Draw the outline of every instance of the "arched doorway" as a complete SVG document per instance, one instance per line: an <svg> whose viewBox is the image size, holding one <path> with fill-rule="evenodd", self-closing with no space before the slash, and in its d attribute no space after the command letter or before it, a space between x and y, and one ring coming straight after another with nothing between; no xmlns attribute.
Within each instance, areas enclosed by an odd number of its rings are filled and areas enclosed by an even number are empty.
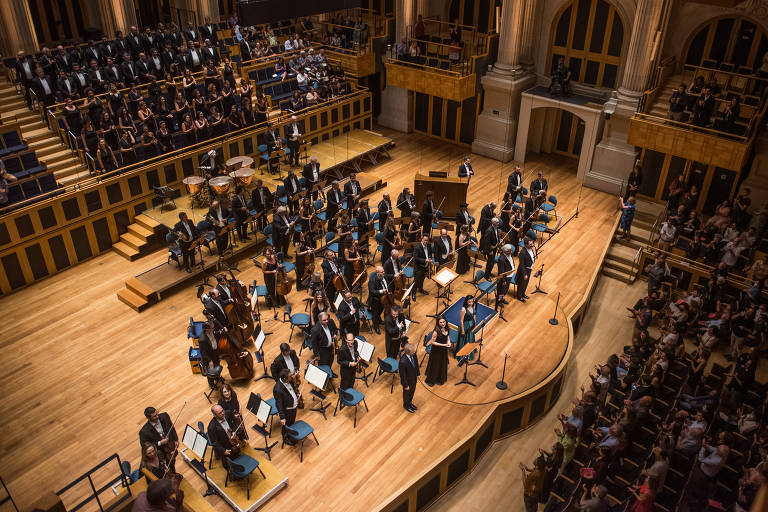
<svg viewBox="0 0 768 512"><path fill-rule="evenodd" d="M717 68L740 73L751 74L753 70L759 68L763 57L768 49L768 36L763 28L756 23L746 18L729 16L712 19L694 31L689 39L685 49L684 60L685 65Z"/></svg>

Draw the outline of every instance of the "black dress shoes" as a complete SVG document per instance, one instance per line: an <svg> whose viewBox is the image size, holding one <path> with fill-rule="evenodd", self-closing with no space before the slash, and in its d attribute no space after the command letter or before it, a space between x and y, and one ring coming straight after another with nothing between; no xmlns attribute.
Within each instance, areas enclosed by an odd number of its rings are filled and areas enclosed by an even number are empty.
<svg viewBox="0 0 768 512"><path fill-rule="evenodd" d="M420 292L425 295L429 295L429 292L426 291L422 289L421 288Z"/></svg>
<svg viewBox="0 0 768 512"><path fill-rule="evenodd" d="M524 294L523 297L525 299L530 299L530 298L529 296Z"/></svg>
<svg viewBox="0 0 768 512"><path fill-rule="evenodd" d="M414 409L407 407L404 406L404 408L407 412L412 413L416 412L415 411Z"/></svg>
<svg viewBox="0 0 768 512"><path fill-rule="evenodd" d="M413 404L410 404L410 407L414 410L418 410L418 407Z"/></svg>
<svg viewBox="0 0 768 512"><path fill-rule="evenodd" d="M378 335L382 334L381 333L379 326L375 326L374 328L374 332Z"/></svg>
<svg viewBox="0 0 768 512"><path fill-rule="evenodd" d="M516 300L518 300L523 303L524 303L527 301L523 298L519 298Z"/></svg>

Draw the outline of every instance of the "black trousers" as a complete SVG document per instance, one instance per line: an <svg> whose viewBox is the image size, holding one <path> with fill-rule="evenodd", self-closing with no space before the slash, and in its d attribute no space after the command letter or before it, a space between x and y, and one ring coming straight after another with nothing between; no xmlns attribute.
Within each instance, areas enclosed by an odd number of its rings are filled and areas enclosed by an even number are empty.
<svg viewBox="0 0 768 512"><path fill-rule="evenodd" d="M410 385L408 391L403 385L403 406L407 408L412 405L412 401L415 391L415 385Z"/></svg>
<svg viewBox="0 0 768 512"><path fill-rule="evenodd" d="M380 299L376 298L372 298L370 302L371 311L373 326L374 328L378 328L382 324L381 315L383 308Z"/></svg>
<svg viewBox="0 0 768 512"><path fill-rule="evenodd" d="M239 237L241 241L244 241L247 235L247 226L246 222L247 216L243 215L236 215L235 217L236 229Z"/></svg>
<svg viewBox="0 0 768 512"><path fill-rule="evenodd" d="M217 250L219 255L222 255L224 251L228 248L229 242L229 234L224 234L226 235L216 236L216 242Z"/></svg>
<svg viewBox="0 0 768 512"><path fill-rule="evenodd" d="M299 146L300 146L298 141L289 141L287 142L287 146L290 150L289 161L291 165L299 166Z"/></svg>
<svg viewBox="0 0 768 512"><path fill-rule="evenodd" d="M297 409L296 408L292 409L285 409L285 422L286 420L285 426L287 427L291 426L295 423L297 414ZM283 427L282 432L284 441L289 444L293 444L296 442L287 437L287 430Z"/></svg>
<svg viewBox="0 0 768 512"><path fill-rule="evenodd" d="M353 322L355 323L345 324L342 326L342 330L345 334L350 332L357 336L359 335L360 327L360 323L358 322Z"/></svg>
<svg viewBox="0 0 768 512"><path fill-rule="evenodd" d="M422 219L422 228L423 234L429 235L431 231L433 219L432 216L424 216Z"/></svg>
<svg viewBox="0 0 768 512"><path fill-rule="evenodd" d="M495 263L495 259L496 253L495 251L491 251L490 253L486 254L485 276L489 279L494 267Z"/></svg>
<svg viewBox="0 0 768 512"><path fill-rule="evenodd" d="M424 289L423 287L427 269L424 267L416 267L414 275L414 284L413 293Z"/></svg>
<svg viewBox="0 0 768 512"><path fill-rule="evenodd" d="M510 279L506 278L508 279L503 279L499 281L497 288L497 296L504 298L507 294L509 290L510 284Z"/></svg>
<svg viewBox="0 0 768 512"><path fill-rule="evenodd" d="M516 283L517 285L517 295L516 293L518 299L522 298L525 294L530 278L530 274L528 274L528 279L525 278L524 270L520 272L522 273L516 274L519 276Z"/></svg>
<svg viewBox="0 0 768 512"><path fill-rule="evenodd" d="M195 250L190 250L188 244L184 243L179 243L183 258L183 264L186 269L190 269L190 267L195 265Z"/></svg>
<svg viewBox="0 0 768 512"><path fill-rule="evenodd" d="M287 255L290 239L289 235L284 235L281 233L273 233L273 239L274 247L277 252L281 252L285 256Z"/></svg>
<svg viewBox="0 0 768 512"><path fill-rule="evenodd" d="M318 353L314 355L318 358L318 365L326 365L330 367L333 363L334 357L333 347L331 346L329 347L320 347Z"/></svg>

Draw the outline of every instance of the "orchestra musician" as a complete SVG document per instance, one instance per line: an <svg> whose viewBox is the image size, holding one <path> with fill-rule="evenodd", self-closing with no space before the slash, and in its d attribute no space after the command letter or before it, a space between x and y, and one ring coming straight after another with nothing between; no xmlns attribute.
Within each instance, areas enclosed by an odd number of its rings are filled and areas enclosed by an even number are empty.
<svg viewBox="0 0 768 512"><path fill-rule="evenodd" d="M250 240L247 234L247 226L246 221L248 217L249 213L245 197L244 188L241 186L237 186L231 203L235 219L236 229L241 242L245 242Z"/></svg>
<svg viewBox="0 0 768 512"><path fill-rule="evenodd" d="M421 217L420 213L414 211L411 216L406 231L406 238L409 243L418 242L420 239L422 234L421 221Z"/></svg>
<svg viewBox="0 0 768 512"><path fill-rule="evenodd" d="M360 360L360 356L356 346L355 335L350 332L345 335L345 342L338 352L338 360L340 368L340 378L339 389L345 389L354 388L355 380L355 374Z"/></svg>
<svg viewBox="0 0 768 512"><path fill-rule="evenodd" d="M384 231L388 220L392 212L392 206L390 197L388 193L384 193L381 201L378 203L377 208L379 216L379 231L382 232Z"/></svg>
<svg viewBox="0 0 768 512"><path fill-rule="evenodd" d="M469 213L467 208L469 203L463 202L460 205L459 211L457 212L455 220L458 231L462 226L466 225L471 227L473 221L472 217Z"/></svg>
<svg viewBox="0 0 768 512"><path fill-rule="evenodd" d="M208 222L211 223L216 234L216 240L217 252L221 257L228 246L229 238L228 234L220 234L221 230L227 225L230 212L226 206L222 206L219 200L214 200L211 205L205 217Z"/></svg>
<svg viewBox="0 0 768 512"><path fill-rule="evenodd" d="M333 363L335 346L335 342L338 332L334 321L332 320L327 312L323 312L318 316L319 322L312 328L310 338L316 364L321 366L324 365L331 367Z"/></svg>
<svg viewBox="0 0 768 512"><path fill-rule="evenodd" d="M450 261L452 255L453 245L450 237L448 234L447 229L443 228L440 231L440 236L435 240L434 245L435 258L439 267Z"/></svg>
<svg viewBox="0 0 768 512"><path fill-rule="evenodd" d="M303 122L299 122L297 116L291 116L291 122L285 126L285 137L287 140L287 146L290 151L289 160L291 166L299 166L299 148L301 139L304 135Z"/></svg>
<svg viewBox="0 0 768 512"><path fill-rule="evenodd" d="M359 250L357 241L350 237L349 241L343 251L344 259L344 277L348 286L351 287L355 278L355 265L357 261L361 261L362 257Z"/></svg>
<svg viewBox="0 0 768 512"><path fill-rule="evenodd" d="M315 210L309 197L304 197L301 201L300 207L298 210L298 224L300 225L301 229L300 233L312 234L312 222L315 215Z"/></svg>
<svg viewBox="0 0 768 512"><path fill-rule="evenodd" d="M501 230L505 232L509 231L510 227L510 219L512 215L513 211L514 201L511 197L511 193L505 191L501 205L500 214L500 220Z"/></svg>
<svg viewBox="0 0 768 512"><path fill-rule="evenodd" d="M338 315L340 323L340 328L343 334L351 333L355 336L359 336L360 324L360 313L362 310L362 306L358 298L354 297L348 289L343 292L343 301L339 304L338 311Z"/></svg>
<svg viewBox="0 0 768 512"><path fill-rule="evenodd" d="M480 241L480 250L486 258L485 275L489 280L492 274L495 261L495 257L500 240L499 226L500 224L498 217L493 217L489 226L484 233Z"/></svg>
<svg viewBox="0 0 768 512"><path fill-rule="evenodd" d="M272 122L269 122L267 129L264 136L264 141L267 146L270 153L275 150L282 148L282 140L278 131Z"/></svg>
<svg viewBox="0 0 768 512"><path fill-rule="evenodd" d="M505 244L502 248L502 253L499 257L498 264L498 273L500 277L503 273L507 275L499 279L497 286L497 300L502 303L507 304L509 303L506 298L512 279L512 273L515 269L513 246L510 244Z"/></svg>
<svg viewBox="0 0 768 512"><path fill-rule="evenodd" d="M344 197L338 181L334 180L332 183L331 188L326 195L326 199L327 203L326 208L326 218L328 222L327 230L330 232L335 231L336 221L336 216L342 208Z"/></svg>
<svg viewBox="0 0 768 512"><path fill-rule="evenodd" d="M194 223L188 219L186 212L179 212L179 222L175 223L173 231L177 236L183 259L183 264L186 272L191 273L191 266L195 266L195 250L190 247L193 242L197 239L199 233Z"/></svg>
<svg viewBox="0 0 768 512"><path fill-rule="evenodd" d="M317 156L312 156L309 163L306 164L303 169L302 174L306 181L307 190L312 190L320 181L320 168ZM311 198L314 202L318 197L318 191L313 189Z"/></svg>
<svg viewBox="0 0 768 512"><path fill-rule="evenodd" d="M310 305L310 312L311 310L310 323L311 327L314 327L319 321L319 317L321 313L326 313L330 314L331 308L327 295L321 290L314 292Z"/></svg>
<svg viewBox="0 0 768 512"><path fill-rule="evenodd" d="M508 192L515 196L519 194L521 190L522 186L522 179L521 170L519 166L515 166L512 172L508 177L507 192Z"/></svg>
<svg viewBox="0 0 768 512"><path fill-rule="evenodd" d="M460 232L456 242L457 261L455 268L456 273L461 275L467 272L470 268L469 246L471 243L469 231L469 226L465 224L460 227Z"/></svg>
<svg viewBox="0 0 768 512"><path fill-rule="evenodd" d="M525 219L531 218L535 213L536 209L535 198L533 194L527 196L523 196L524 210L524 215Z"/></svg>
<svg viewBox="0 0 768 512"><path fill-rule="evenodd" d="M344 193L347 203L347 209L351 211L355 209L361 193L361 187L359 182L356 178L356 173L351 173L347 182L344 186Z"/></svg>
<svg viewBox="0 0 768 512"><path fill-rule="evenodd" d="M273 388L273 394L281 425L290 427L295 423L299 401L300 391L295 389L291 380L291 372L286 368L281 371L277 380ZM288 437L286 429L282 429L283 443L294 446L297 442Z"/></svg>
<svg viewBox="0 0 768 512"><path fill-rule="evenodd" d="M396 228L395 230L394 220L390 217L388 217L383 228L381 248L381 260L385 262L390 259L391 253L395 250ZM381 225L381 219L380 222L380 227Z"/></svg>
<svg viewBox="0 0 768 512"><path fill-rule="evenodd" d="M251 204L257 215L262 214L258 219L258 226L259 230L263 230L267 222L266 217L267 213L274 203L274 199L272 194L267 187L263 186L263 180L259 179L255 183L255 187L251 193Z"/></svg>
<svg viewBox="0 0 768 512"><path fill-rule="evenodd" d="M248 439L247 433L242 420L240 404L236 393L229 383L224 383L221 388L221 395L218 404L224 409L226 417L231 419L234 424L233 426L238 435L242 439Z"/></svg>
<svg viewBox="0 0 768 512"><path fill-rule="evenodd" d="M272 224L272 234L273 244L276 251L282 253L283 258L288 258L287 252L291 238L291 234L295 221L290 221L287 217L287 211L284 206L280 206L275 213Z"/></svg>
<svg viewBox="0 0 768 512"><path fill-rule="evenodd" d="M417 382L417 378L420 374L419 366L415 354L415 347L411 343L407 343L404 348L404 353L399 362L399 373L403 390L403 406L409 413L413 413L418 409L412 402Z"/></svg>
<svg viewBox="0 0 768 512"><path fill-rule="evenodd" d="M326 256L321 265L323 273L324 288L328 294L334 290L332 283L333 279L336 275L343 275L338 263L336 253L331 250L326 250Z"/></svg>
<svg viewBox="0 0 768 512"><path fill-rule="evenodd" d="M458 178L467 178L467 183L469 183L470 179L475 174L470 163L470 157L466 156L462 164L460 164L458 171Z"/></svg>
<svg viewBox="0 0 768 512"><path fill-rule="evenodd" d="M198 342L202 364L212 373L220 375L222 370L218 348L218 340L213 331L213 324L207 321L202 324L202 332L198 340ZM212 387L216 384L216 377L208 376L209 385Z"/></svg>
<svg viewBox="0 0 768 512"><path fill-rule="evenodd" d="M277 255L272 247L267 247L262 265L262 271L264 275L264 280L267 291L267 295L266 300L269 307L277 308L286 304L286 298L277 293L277 273L281 271L283 267L277 258Z"/></svg>
<svg viewBox="0 0 768 512"><path fill-rule="evenodd" d="M414 197L410 192L408 187L405 187L397 199L397 208L400 209L402 217L411 217L412 212L415 207L415 201Z"/></svg>
<svg viewBox="0 0 768 512"><path fill-rule="evenodd" d="M478 234L482 237L485 233L491 223L491 219L496 216L495 211L496 206L495 202L490 202L481 209L481 213L477 228Z"/></svg>
<svg viewBox="0 0 768 512"><path fill-rule="evenodd" d="M299 203L298 198L301 188L298 179L295 174L293 168L288 168L288 175L283 179L283 183L287 197L287 202L289 210L292 215L298 210Z"/></svg>
<svg viewBox="0 0 768 512"><path fill-rule="evenodd" d="M414 267L414 281L411 298L412 302L416 300L416 292L418 291L425 295L430 294L424 288L424 282L429 266L432 262L433 254L432 248L430 244L429 238L426 234L422 236L421 243L415 246L413 255Z"/></svg>
<svg viewBox="0 0 768 512"><path fill-rule="evenodd" d="M404 335L405 329L405 318L399 306L393 304L390 310L390 314L386 316L384 323L385 331L385 344L387 357L397 359L401 346L402 341L406 339Z"/></svg>
<svg viewBox="0 0 768 512"><path fill-rule="evenodd" d="M395 278L400 276L402 273L402 268L400 264L399 257L399 251L396 249L392 249L391 253L389 258L382 258L385 275L388 284L393 282Z"/></svg>
<svg viewBox="0 0 768 512"><path fill-rule="evenodd" d="M519 251L518 262L516 275L517 295L517 299L521 302L525 302L529 297L525 293L533 271L533 265L535 261L535 250L533 246L533 239L525 237L525 247Z"/></svg>
<svg viewBox="0 0 768 512"><path fill-rule="evenodd" d="M423 233L431 236L432 223L436 216L437 211L433 200L434 194L432 190L428 190L422 207L421 217L422 219L422 229Z"/></svg>
<svg viewBox="0 0 768 512"><path fill-rule="evenodd" d="M361 200L355 216L357 225L358 241L362 247L367 247L367 239L368 233L374 221L370 212L369 203L367 199Z"/></svg>
<svg viewBox="0 0 768 512"><path fill-rule="evenodd" d="M352 230L350 216L348 211L344 210L341 214L338 222L336 226L336 232L338 239L339 246L343 247L347 245L353 237L352 236Z"/></svg>
<svg viewBox="0 0 768 512"><path fill-rule="evenodd" d="M530 193L532 197L538 196L543 189L545 195L548 190L548 185L547 181L543 176L543 172L539 171L536 179L531 182L530 189Z"/></svg>
<svg viewBox="0 0 768 512"><path fill-rule="evenodd" d="M139 432L139 440L142 450L147 443L163 451L171 472L175 474L175 459L168 456L178 448L178 437L174 424L167 412L158 412L155 408L150 406L144 409L144 415L147 420Z"/></svg>
<svg viewBox="0 0 768 512"><path fill-rule="evenodd" d="M278 381L280 375L283 370L288 370L291 378L292 378L299 374L300 364L296 351L292 349L288 343L281 343L279 347L280 349L280 353L274 360L270 366L270 372L275 381Z"/></svg>
<svg viewBox="0 0 768 512"><path fill-rule="evenodd" d="M387 283L383 267L380 265L375 267L375 272L371 273L368 282L368 307L372 316L373 327L376 334L380 334L381 315L383 309L381 299L382 296L392 291L391 288L391 283Z"/></svg>
<svg viewBox="0 0 768 512"><path fill-rule="evenodd" d="M295 247L296 261L296 289L301 290L308 285L308 279L305 279L305 275L307 271L306 264L306 257L314 253L314 241L311 234L303 230L299 233L299 238Z"/></svg>
<svg viewBox="0 0 768 512"><path fill-rule="evenodd" d="M164 451L159 451L155 445L151 443L145 443L142 452L142 468L144 468L151 472L156 478L161 479L166 475L166 463Z"/></svg>
<svg viewBox="0 0 768 512"><path fill-rule="evenodd" d="M213 449L216 457L221 460L226 469L228 465L227 458L235 458L239 453L239 446L233 445L233 440L238 424L233 418L227 416L224 409L221 405L217 404L212 406L211 410L213 417L208 424L206 432Z"/></svg>

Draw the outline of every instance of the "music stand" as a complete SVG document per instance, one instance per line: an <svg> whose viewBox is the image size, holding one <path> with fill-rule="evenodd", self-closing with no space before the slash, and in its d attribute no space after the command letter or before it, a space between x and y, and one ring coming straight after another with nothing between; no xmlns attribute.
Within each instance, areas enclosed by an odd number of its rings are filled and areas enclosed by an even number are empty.
<svg viewBox="0 0 768 512"><path fill-rule="evenodd" d="M327 421L326 409L330 404L323 404L327 397L322 392L326 385L329 375L317 366L309 362L308 361L304 376L306 381L316 388L310 392L313 396L313 401L317 398L320 402L319 406L308 410L321 413Z"/></svg>
<svg viewBox="0 0 768 512"><path fill-rule="evenodd" d="M195 240L190 243L189 250L193 252L197 250L200 260L199 264L203 273L205 270L205 265L203 257L202 246L206 241L205 235L202 235Z"/></svg>
<svg viewBox="0 0 768 512"><path fill-rule="evenodd" d="M186 455L186 449L181 451L190 464L203 478L206 484L207 488L203 496L204 497L217 494L216 489L212 487L207 476L207 472L204 461L208 445L208 438L187 424L182 439L182 443L195 455L200 458L199 459Z"/></svg>
<svg viewBox="0 0 768 512"><path fill-rule="evenodd" d="M259 323L255 328L252 336L254 343L256 349L254 353L258 361L262 363L264 374L254 379L254 383L262 379L269 378L274 378L268 373L265 361L265 354L263 349L263 345L267 334L261 328Z"/></svg>
<svg viewBox="0 0 768 512"><path fill-rule="evenodd" d="M259 394L251 393L246 407L248 411L254 413L256 417L263 425L255 424L251 428L264 437L265 447L263 448L254 447L255 450L264 451L271 462L271 450L279 443L275 442L270 445L268 439L270 434L266 427L269 422L272 412L271 407Z"/></svg>
<svg viewBox="0 0 768 512"><path fill-rule="evenodd" d="M306 164L309 159L308 151L312 144L311 142L303 142L305 143L301 143L299 147L299 151L300 157L304 162Z"/></svg>
<svg viewBox="0 0 768 512"><path fill-rule="evenodd" d="M454 384L456 385L467 384L476 387L476 385L468 380L467 375L469 365L469 357L478 347L480 343L467 343L455 354L459 357L458 366L464 365L465 368L463 378L458 382Z"/></svg>
<svg viewBox="0 0 768 512"><path fill-rule="evenodd" d="M402 295L399 300L403 306L408 308L408 317L411 317L411 301L410 299L413 288L415 284L415 280L404 290Z"/></svg>
<svg viewBox="0 0 768 512"><path fill-rule="evenodd" d="M358 352L360 356L360 361L362 365L358 367L362 375L356 377L356 379L362 380L368 388L368 379L373 373L366 373L366 369L369 367L375 349L374 345L357 337L355 339Z"/></svg>
<svg viewBox="0 0 768 512"><path fill-rule="evenodd" d="M439 303L440 299L444 299L446 308L450 302L451 286L452 282L458 277L458 274L448 267L443 267L432 276L432 280L438 285L438 291L436 295L436 311L435 315L437 315L439 310Z"/></svg>

